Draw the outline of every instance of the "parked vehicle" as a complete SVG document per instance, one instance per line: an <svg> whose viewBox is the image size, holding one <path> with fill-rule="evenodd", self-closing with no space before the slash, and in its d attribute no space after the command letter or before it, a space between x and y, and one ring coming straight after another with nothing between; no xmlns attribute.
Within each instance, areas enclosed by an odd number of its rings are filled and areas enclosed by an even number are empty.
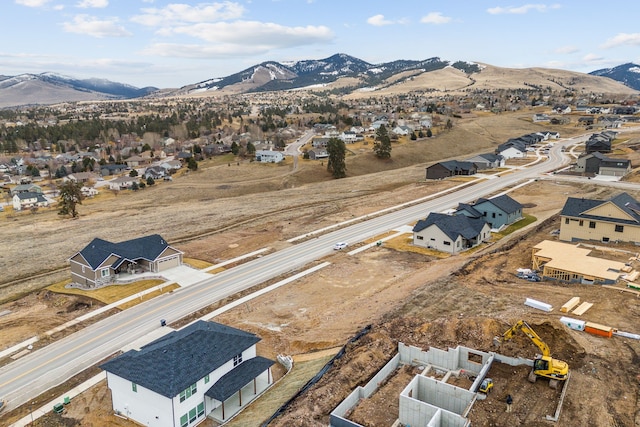
<svg viewBox="0 0 640 427"><path fill-rule="evenodd" d="M479 388L479 391L483 393L488 394L493 387L494 385L493 380L489 378L485 378L482 382Z"/></svg>
<svg viewBox="0 0 640 427"><path fill-rule="evenodd" d="M345 242L339 242L335 244L333 248L335 250L340 250L344 249L349 245Z"/></svg>

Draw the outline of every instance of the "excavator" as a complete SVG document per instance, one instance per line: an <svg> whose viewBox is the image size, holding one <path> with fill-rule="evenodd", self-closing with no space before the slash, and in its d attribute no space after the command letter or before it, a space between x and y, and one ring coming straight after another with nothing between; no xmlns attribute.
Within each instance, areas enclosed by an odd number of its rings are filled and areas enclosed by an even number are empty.
<svg viewBox="0 0 640 427"><path fill-rule="evenodd" d="M539 348L542 354L535 357L533 368L528 378L530 382L535 382L538 377L544 377L549 379L551 388L557 388L558 381L564 381L568 378L569 368L566 362L552 358L549 346L542 340L529 324L522 320L520 320L504 333L502 336L494 338L494 344L498 347L501 343L509 340L520 330Z"/></svg>

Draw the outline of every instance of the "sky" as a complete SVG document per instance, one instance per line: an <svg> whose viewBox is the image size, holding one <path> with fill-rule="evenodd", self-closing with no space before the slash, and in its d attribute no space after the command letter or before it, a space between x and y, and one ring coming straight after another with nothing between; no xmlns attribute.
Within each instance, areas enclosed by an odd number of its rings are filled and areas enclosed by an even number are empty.
<svg viewBox="0 0 640 427"><path fill-rule="evenodd" d="M3 0L0 15L0 75L11 76L27 73L53 72L76 78L100 78L141 87L175 88L236 73L264 61L290 61L326 58L337 53L345 53L374 64L401 59L420 60L436 57L449 61L479 62L501 67L516 68L538 67L555 68L586 73L631 62L640 65L640 1L634 0L570 0L548 3L531 3L515 0L450 0L446 1L416 0L253 0L220 1L109 0Z"/></svg>

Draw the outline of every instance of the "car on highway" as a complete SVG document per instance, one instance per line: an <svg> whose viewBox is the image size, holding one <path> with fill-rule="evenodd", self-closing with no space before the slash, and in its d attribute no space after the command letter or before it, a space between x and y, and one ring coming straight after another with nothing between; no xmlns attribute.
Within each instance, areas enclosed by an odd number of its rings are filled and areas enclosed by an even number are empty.
<svg viewBox="0 0 640 427"><path fill-rule="evenodd" d="M345 242L339 242L335 244L333 248L335 250L340 250L344 249L349 245Z"/></svg>

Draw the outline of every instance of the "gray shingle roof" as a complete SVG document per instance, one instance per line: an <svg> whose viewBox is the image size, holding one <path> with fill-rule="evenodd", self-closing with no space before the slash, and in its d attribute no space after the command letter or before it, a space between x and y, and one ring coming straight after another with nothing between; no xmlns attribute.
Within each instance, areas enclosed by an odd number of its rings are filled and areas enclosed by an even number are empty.
<svg viewBox="0 0 640 427"><path fill-rule="evenodd" d="M450 215L431 212L425 220L420 220L414 227L412 231L417 232L424 230L432 225L436 226L452 240L456 240L460 236L468 239L472 239L477 237L487 223L481 218L473 218L462 215Z"/></svg>
<svg viewBox="0 0 640 427"><path fill-rule="evenodd" d="M112 243L99 238L95 238L84 248L79 252L95 271L111 254L115 254L120 258L119 263L126 259L133 261L140 259L144 259L152 261L156 259L169 245L159 234L152 235L117 243Z"/></svg>
<svg viewBox="0 0 640 427"><path fill-rule="evenodd" d="M138 350L131 350L101 365L102 369L169 398L175 397L181 392L261 340L254 334L214 322L199 321L179 330L171 333L154 341Z"/></svg>
<svg viewBox="0 0 640 427"><path fill-rule="evenodd" d="M223 376L210 388L205 393L206 396L213 398L221 402L226 400L260 374L267 370L275 362L260 356L255 357L245 361Z"/></svg>
<svg viewBox="0 0 640 427"><path fill-rule="evenodd" d="M451 171L464 170L471 170L478 169L474 163L470 162L454 160L439 162L440 165Z"/></svg>
<svg viewBox="0 0 640 427"><path fill-rule="evenodd" d="M640 204L627 193L622 193L608 200L598 200L579 198L568 198L560 214L562 216L618 223L623 224L630 224L637 225L640 221ZM585 212L608 202L615 204L634 220L629 220L625 219L608 217L602 217L585 213Z"/></svg>
<svg viewBox="0 0 640 427"><path fill-rule="evenodd" d="M512 214L523 208L523 205L518 202L509 196L505 194L488 199L482 198L477 200L475 204L476 208L480 205L484 203L490 203L492 204L507 214Z"/></svg>

